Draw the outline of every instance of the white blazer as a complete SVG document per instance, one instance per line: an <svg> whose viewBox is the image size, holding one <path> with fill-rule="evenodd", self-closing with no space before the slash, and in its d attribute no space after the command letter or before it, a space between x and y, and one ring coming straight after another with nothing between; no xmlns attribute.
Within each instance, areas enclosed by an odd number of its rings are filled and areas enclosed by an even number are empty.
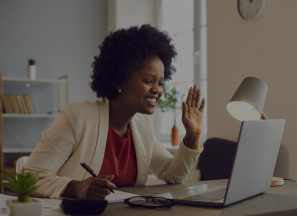
<svg viewBox="0 0 297 216"><path fill-rule="evenodd" d="M98 175L102 165L107 138L109 122L109 104L108 100L94 100L90 102L70 103L64 106L61 111L59 116L46 131L43 132L41 140L37 144L24 166L25 172L34 172L41 171L47 178L39 182L41 185L32 195L43 197L60 198L70 180L83 180L92 176L86 170L81 167L80 163L83 162L90 166ZM156 138L154 134L153 124L148 115L140 114L136 114L129 123L131 130L135 147L137 162L137 177L135 186L146 184L147 178L149 171L156 175L159 179L169 183L181 183L192 168L203 149L201 142L199 151L193 150L187 147L181 142L176 155L172 156Z"/></svg>

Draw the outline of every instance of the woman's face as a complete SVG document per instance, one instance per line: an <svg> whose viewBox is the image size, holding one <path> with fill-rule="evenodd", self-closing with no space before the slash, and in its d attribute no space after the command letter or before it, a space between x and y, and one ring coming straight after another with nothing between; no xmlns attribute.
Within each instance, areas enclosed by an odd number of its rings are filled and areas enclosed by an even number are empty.
<svg viewBox="0 0 297 216"><path fill-rule="evenodd" d="M117 100L121 101L121 105L129 109L133 112L138 112L144 114L153 114L157 101L161 97L163 93L164 73L164 66L162 61L157 55L146 60L139 69L133 71L129 79L125 82L121 84L121 91L118 95Z"/></svg>

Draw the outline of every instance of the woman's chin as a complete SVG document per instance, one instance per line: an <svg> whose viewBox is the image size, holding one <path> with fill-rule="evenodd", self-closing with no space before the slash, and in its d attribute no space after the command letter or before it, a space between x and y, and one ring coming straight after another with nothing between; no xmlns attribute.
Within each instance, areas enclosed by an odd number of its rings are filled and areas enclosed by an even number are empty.
<svg viewBox="0 0 297 216"><path fill-rule="evenodd" d="M146 109L139 113L143 114L152 115L153 114L155 110L154 107L152 108Z"/></svg>

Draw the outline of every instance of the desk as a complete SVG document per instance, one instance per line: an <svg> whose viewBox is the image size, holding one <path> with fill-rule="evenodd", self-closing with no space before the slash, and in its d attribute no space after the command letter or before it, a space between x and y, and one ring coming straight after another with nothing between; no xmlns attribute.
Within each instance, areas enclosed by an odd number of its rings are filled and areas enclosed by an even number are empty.
<svg viewBox="0 0 297 216"><path fill-rule="evenodd" d="M184 205L176 205L169 209L156 210L152 209L132 208L123 203L111 204L108 205L105 211L102 215L105 216L118 216L122 215L137 216L161 216L184 215L189 216L193 215L206 216L222 216L261 215L297 215L297 183L293 181L285 181L284 186L270 188L270 190L262 194L228 206L223 208L214 208ZM180 189L200 184L225 185L227 184L227 180L213 180L215 181L191 182L173 185L146 186L144 187L131 187L119 188L119 190L136 194L147 196L152 196L158 194ZM279 211L285 211L280 213Z"/></svg>

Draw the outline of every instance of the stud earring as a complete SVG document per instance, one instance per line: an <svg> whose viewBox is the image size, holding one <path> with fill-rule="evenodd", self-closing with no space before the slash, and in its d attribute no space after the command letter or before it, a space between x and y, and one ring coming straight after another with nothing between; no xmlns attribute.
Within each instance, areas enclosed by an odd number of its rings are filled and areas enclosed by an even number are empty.
<svg viewBox="0 0 297 216"><path fill-rule="evenodd" d="M121 89L119 89L119 92L121 92Z"/></svg>

